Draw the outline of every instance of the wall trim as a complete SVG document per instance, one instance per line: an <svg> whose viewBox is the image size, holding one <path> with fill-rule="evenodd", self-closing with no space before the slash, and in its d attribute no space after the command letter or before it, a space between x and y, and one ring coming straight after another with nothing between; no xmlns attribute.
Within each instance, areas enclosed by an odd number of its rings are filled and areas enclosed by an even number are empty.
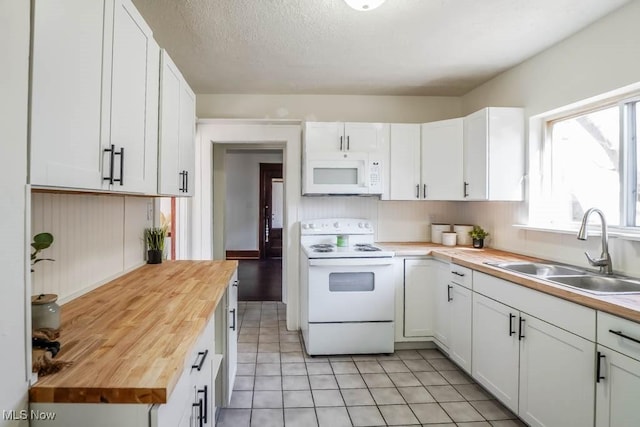
<svg viewBox="0 0 640 427"><path fill-rule="evenodd" d="M227 250L225 256L226 260L237 260L256 259L260 259L260 250Z"/></svg>

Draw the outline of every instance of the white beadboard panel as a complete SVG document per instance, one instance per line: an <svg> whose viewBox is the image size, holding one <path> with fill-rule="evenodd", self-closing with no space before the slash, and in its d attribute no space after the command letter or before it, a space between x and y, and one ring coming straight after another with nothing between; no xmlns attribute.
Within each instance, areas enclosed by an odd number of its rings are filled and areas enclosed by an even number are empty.
<svg viewBox="0 0 640 427"><path fill-rule="evenodd" d="M137 199L120 196L36 193L32 195L32 235L42 232L51 232L55 238L53 246L40 254L44 257L54 258L55 262L40 262L32 275L33 282L32 289L34 294L43 293L56 293L59 297L59 301L64 303L122 274L129 269L143 262L143 252L141 244L142 229L148 224L141 219L146 218L146 198ZM125 211L125 202L129 210Z"/></svg>
<svg viewBox="0 0 640 427"><path fill-rule="evenodd" d="M457 221L456 202L415 201L379 201L378 206L378 217L377 240L383 242L391 242L410 241L421 242L430 241L430 223L448 223L453 224Z"/></svg>
<svg viewBox="0 0 640 427"><path fill-rule="evenodd" d="M135 197L124 197L124 228L123 235L124 243L123 248L124 252L123 265L124 270L128 271L145 263L145 254L146 248L144 238L144 228L153 227L153 203L152 199Z"/></svg>

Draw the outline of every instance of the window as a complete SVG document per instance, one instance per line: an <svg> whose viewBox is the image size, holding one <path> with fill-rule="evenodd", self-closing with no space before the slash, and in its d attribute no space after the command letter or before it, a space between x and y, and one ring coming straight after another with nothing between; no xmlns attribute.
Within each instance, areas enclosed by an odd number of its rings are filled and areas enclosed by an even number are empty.
<svg viewBox="0 0 640 427"><path fill-rule="evenodd" d="M640 200L638 196L638 183L640 179L640 152L637 148L637 136L640 132L640 121L638 107L640 100L628 98L616 103L601 104L597 107L554 118L546 121L546 136L542 151L540 200L532 203L530 216L532 220L561 226L575 224L581 221L585 211L591 207L597 207L603 211L610 225L624 227L640 227Z"/></svg>

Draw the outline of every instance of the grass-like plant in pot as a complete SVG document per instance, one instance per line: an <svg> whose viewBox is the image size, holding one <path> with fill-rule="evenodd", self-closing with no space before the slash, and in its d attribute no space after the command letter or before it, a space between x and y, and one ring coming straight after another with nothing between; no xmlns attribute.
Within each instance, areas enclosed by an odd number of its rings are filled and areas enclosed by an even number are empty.
<svg viewBox="0 0 640 427"><path fill-rule="evenodd" d="M153 227L151 228L145 228L144 233L147 249L147 264L158 264L162 262L165 245L165 240L167 233L167 227Z"/></svg>
<svg viewBox="0 0 640 427"><path fill-rule="evenodd" d="M484 248L484 239L490 234L478 225L474 225L472 230L468 232L473 241L473 248Z"/></svg>

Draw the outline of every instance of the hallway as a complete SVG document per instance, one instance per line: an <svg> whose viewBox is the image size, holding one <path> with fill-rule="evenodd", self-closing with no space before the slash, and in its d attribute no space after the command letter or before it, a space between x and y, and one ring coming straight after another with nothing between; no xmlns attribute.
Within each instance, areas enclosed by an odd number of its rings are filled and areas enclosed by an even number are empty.
<svg viewBox="0 0 640 427"><path fill-rule="evenodd" d="M282 302L282 258L272 259L248 260L239 260L238 277L239 281L238 298L239 301L269 301Z"/></svg>

